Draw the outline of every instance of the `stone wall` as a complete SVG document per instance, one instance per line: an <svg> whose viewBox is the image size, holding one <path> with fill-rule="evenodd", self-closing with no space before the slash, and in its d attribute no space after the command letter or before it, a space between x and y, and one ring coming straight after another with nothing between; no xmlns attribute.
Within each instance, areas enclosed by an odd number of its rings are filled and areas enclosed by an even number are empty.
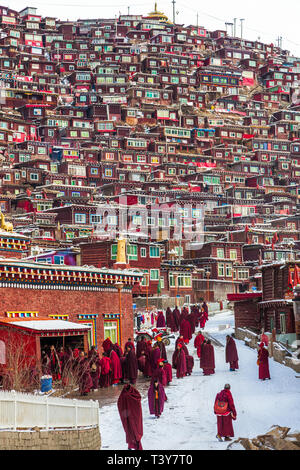
<svg viewBox="0 0 300 470"><path fill-rule="evenodd" d="M149 297L148 300L148 307L151 311L153 305L159 310L165 310L169 307L174 310L176 302L176 297ZM135 303L137 308L137 312L139 310L146 310L147 303L147 299L144 297L137 297L133 299L133 303ZM183 306L184 302L184 297L181 297L177 299L177 303L180 308Z"/></svg>
<svg viewBox="0 0 300 470"><path fill-rule="evenodd" d="M0 431L0 450L100 450L101 446L101 438L99 428L84 429L76 430L55 430L47 431L36 428L31 431Z"/></svg>
<svg viewBox="0 0 300 470"><path fill-rule="evenodd" d="M269 344L268 348L269 354L275 361L293 369L295 372L300 373L300 360L295 359L289 356L286 350L281 347L278 343L274 342L273 344L273 348L270 340L271 338L271 334L266 334L269 338ZM235 337L239 340L243 340L246 345L253 349L258 349L258 345L260 338L260 336L250 331L245 328L235 328Z"/></svg>

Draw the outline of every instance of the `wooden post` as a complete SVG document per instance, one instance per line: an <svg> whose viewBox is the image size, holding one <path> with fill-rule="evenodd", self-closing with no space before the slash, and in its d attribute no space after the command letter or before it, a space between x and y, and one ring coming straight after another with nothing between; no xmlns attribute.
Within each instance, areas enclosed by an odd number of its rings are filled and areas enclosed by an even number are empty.
<svg viewBox="0 0 300 470"><path fill-rule="evenodd" d="M208 271L206 275L207 277L207 301L210 302L210 295L209 284L210 272Z"/></svg>
<svg viewBox="0 0 300 470"><path fill-rule="evenodd" d="M176 297L175 298L175 306L178 307L178 296L177 298L178 294L178 274L176 274L175 277L175 289L176 287L175 293Z"/></svg>
<svg viewBox="0 0 300 470"><path fill-rule="evenodd" d="M119 304L119 319L120 337L120 346L122 343L122 318L121 320L122 314L122 310L121 297L121 293L123 286L122 284L118 286Z"/></svg>
<svg viewBox="0 0 300 470"><path fill-rule="evenodd" d="M148 300L149 291L150 275L149 273L146 273L146 310L148 314L149 309Z"/></svg>
<svg viewBox="0 0 300 470"><path fill-rule="evenodd" d="M276 340L276 329L274 328L272 329L271 344L271 357L274 357L274 343Z"/></svg>
<svg viewBox="0 0 300 470"><path fill-rule="evenodd" d="M236 293L235 289L234 274L234 265L232 262L232 281L233 289L233 293Z"/></svg>

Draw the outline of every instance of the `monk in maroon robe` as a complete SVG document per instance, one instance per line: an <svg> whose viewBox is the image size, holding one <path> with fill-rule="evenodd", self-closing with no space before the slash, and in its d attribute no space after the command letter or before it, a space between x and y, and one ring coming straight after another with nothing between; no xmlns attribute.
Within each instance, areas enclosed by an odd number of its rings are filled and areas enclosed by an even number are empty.
<svg viewBox="0 0 300 470"><path fill-rule="evenodd" d="M134 351L135 351L135 347L134 342L130 339L132 338L128 338L128 340L125 344L124 349L125 352L127 347L127 346L131 346Z"/></svg>
<svg viewBox="0 0 300 470"><path fill-rule="evenodd" d="M192 372L194 365L194 360L193 356L189 355L187 356L186 357L186 362L187 370L186 375L190 376L192 373Z"/></svg>
<svg viewBox="0 0 300 470"><path fill-rule="evenodd" d="M205 338L202 333L200 330L195 338L194 342L194 346L197 350L197 355L200 359L201 355L201 348L202 344L205 340Z"/></svg>
<svg viewBox="0 0 300 470"><path fill-rule="evenodd" d="M170 363L166 361L164 361L164 369L166 373L167 385L169 385L172 381L172 367Z"/></svg>
<svg viewBox="0 0 300 470"><path fill-rule="evenodd" d="M192 312L194 316L195 323L195 327L198 327L199 325L199 316L200 318L199 312L200 314L198 306L195 305L194 307L193 305Z"/></svg>
<svg viewBox="0 0 300 470"><path fill-rule="evenodd" d="M187 370L186 375L191 375L194 365L194 360L193 356L190 355L187 347L184 341L182 336L179 336L176 341L175 344L175 352L179 343L180 344L185 355L186 359L186 366Z"/></svg>
<svg viewBox="0 0 300 470"><path fill-rule="evenodd" d="M81 351L79 357L77 361L78 361L77 373L80 395L84 396L88 394L90 391L93 385L92 379L90 373L90 364L83 351Z"/></svg>
<svg viewBox="0 0 300 470"><path fill-rule="evenodd" d="M116 352L112 349L111 350L109 354L111 371L111 375L110 382L111 380L111 385L117 385L120 381L122 378L122 369L120 359Z"/></svg>
<svg viewBox="0 0 300 470"><path fill-rule="evenodd" d="M50 364L51 374L53 378L53 382L54 381L60 380L61 376L61 366L59 358L55 348L54 345L51 345L50 350Z"/></svg>
<svg viewBox="0 0 300 470"><path fill-rule="evenodd" d="M134 385L136 382L138 374L138 364L135 352L132 347L131 345L128 345L125 352L124 357L125 355L125 378L129 379L130 384Z"/></svg>
<svg viewBox="0 0 300 470"><path fill-rule="evenodd" d="M204 301L202 305L202 308L207 317L208 317L208 306L205 301Z"/></svg>
<svg viewBox="0 0 300 470"><path fill-rule="evenodd" d="M172 357L172 367L176 370L176 374L177 378L181 378L185 377L187 371L186 360L186 356L182 348L182 345L179 343Z"/></svg>
<svg viewBox="0 0 300 470"><path fill-rule="evenodd" d="M126 441L128 445L128 450L143 450L142 446L141 441L143 434L143 423L141 401L141 396L139 392L135 388L128 384L129 385L125 385L118 399L117 405L120 417L126 436Z"/></svg>
<svg viewBox="0 0 300 470"><path fill-rule="evenodd" d="M225 351L226 363L230 363L230 371L234 371L239 368L238 361L238 355L235 341L234 340L232 336L227 335L226 340L226 346Z"/></svg>
<svg viewBox="0 0 300 470"><path fill-rule="evenodd" d="M175 330L175 326L173 314L169 306L166 310L166 326L171 329L171 332L174 332Z"/></svg>
<svg viewBox="0 0 300 470"><path fill-rule="evenodd" d="M103 341L102 345L104 352L109 352L111 349L113 345L113 344L110 339L111 338L107 338Z"/></svg>
<svg viewBox="0 0 300 470"><path fill-rule="evenodd" d="M123 352L121 347L118 343L114 343L112 347L115 352L116 352L120 359L123 355Z"/></svg>
<svg viewBox="0 0 300 470"><path fill-rule="evenodd" d="M157 380L153 381L153 383L152 381L148 390L148 400L150 415L154 415L158 418L160 417L163 411L165 401L167 401L167 397L165 393L163 385Z"/></svg>
<svg viewBox="0 0 300 470"><path fill-rule="evenodd" d="M152 373L151 362L151 358L152 348L151 341L147 341L147 346L144 352L145 361L143 373L144 377L148 378L151 377Z"/></svg>
<svg viewBox="0 0 300 470"><path fill-rule="evenodd" d="M200 366L203 370L204 375L211 375L215 373L215 363L214 352L214 348L210 341L211 340L208 340L202 344L202 348L200 362Z"/></svg>
<svg viewBox="0 0 300 470"><path fill-rule="evenodd" d="M234 438L234 432L232 424L232 420L236 420L237 415L232 395L230 389L230 385L226 384L221 392L216 395L215 403L218 401L227 403L227 409L218 413L214 412L217 416L217 427L218 431L216 436L219 441L222 441L223 436L225 441L230 441L232 436Z"/></svg>
<svg viewBox="0 0 300 470"><path fill-rule="evenodd" d="M156 324L157 328L164 328L166 325L166 323L164 315L162 311L158 311L157 323Z"/></svg>
<svg viewBox="0 0 300 470"><path fill-rule="evenodd" d="M184 343L184 339L182 335L179 335L175 342L175 349L177 349L178 342L179 343L185 344Z"/></svg>
<svg viewBox="0 0 300 470"><path fill-rule="evenodd" d="M136 351L136 356L138 360L142 354L143 350L144 352L147 346L147 341L145 337L143 336L138 342L137 340Z"/></svg>
<svg viewBox="0 0 300 470"><path fill-rule="evenodd" d="M88 357L90 365L90 372L93 384L92 386L92 390L97 391L99 385L100 371L101 373L100 363L100 359L98 354L95 348L93 346L89 353L88 352Z"/></svg>
<svg viewBox="0 0 300 470"><path fill-rule="evenodd" d="M100 371L99 384L100 388L105 388L109 387L110 383L110 368L111 370L110 362L110 358L106 355L109 353L103 353L103 355L100 361Z"/></svg>
<svg viewBox="0 0 300 470"><path fill-rule="evenodd" d="M143 374L144 372L146 360L145 352L147 349L147 342L145 338L144 336L141 340L137 342L136 351L136 355L138 363L138 368Z"/></svg>
<svg viewBox="0 0 300 470"><path fill-rule="evenodd" d="M176 306L174 310L173 309L173 314L175 329L174 331L177 332L179 330L180 324L180 312L177 306Z"/></svg>
<svg viewBox="0 0 300 470"><path fill-rule="evenodd" d="M153 382L157 380L165 387L167 384L167 376L166 372L164 368L164 361L162 358L158 360L158 368L153 372L151 382Z"/></svg>
<svg viewBox="0 0 300 470"><path fill-rule="evenodd" d="M200 321L200 328L205 328L205 325L208 320L208 307L205 301L202 305Z"/></svg>
<svg viewBox="0 0 300 470"><path fill-rule="evenodd" d="M62 369L62 364L64 356L65 351L63 347L62 346L59 350L59 352L57 354L59 359L60 365L61 371Z"/></svg>
<svg viewBox="0 0 300 470"><path fill-rule="evenodd" d="M192 313L190 314L186 317L186 319L189 323L191 328L191 334L194 334L195 332L195 327L196 329L195 323L195 319Z"/></svg>
<svg viewBox="0 0 300 470"><path fill-rule="evenodd" d="M151 368L152 374L157 367L158 367L157 363L160 358L160 350L157 344L154 344L154 345L151 352L150 357L150 362Z"/></svg>
<svg viewBox="0 0 300 470"><path fill-rule="evenodd" d="M189 322L184 318L182 319L180 326L180 336L183 336L184 341L187 345L189 342L189 341L192 337L191 327Z"/></svg>
<svg viewBox="0 0 300 470"><path fill-rule="evenodd" d="M73 363L74 359L72 350L70 346L65 349L64 354L62 361L61 367L62 375L62 385L64 386L68 385L70 379L72 375Z"/></svg>
<svg viewBox="0 0 300 470"><path fill-rule="evenodd" d="M157 344L160 350L160 357L164 359L167 359L166 347L165 346L164 342L163 342L161 337L158 337L157 340L158 341L154 344Z"/></svg>
<svg viewBox="0 0 300 470"><path fill-rule="evenodd" d="M184 307L181 312L179 319L179 326L181 326L181 324L184 319L186 320L189 314L188 309L187 311L186 307Z"/></svg>
<svg viewBox="0 0 300 470"><path fill-rule="evenodd" d="M267 349L266 348L264 343L261 343L260 346L258 353L259 376L259 379L262 380L271 379L270 375L269 366L269 354Z"/></svg>
<svg viewBox="0 0 300 470"><path fill-rule="evenodd" d="M181 344L183 350L186 356L190 355L189 354L187 347L184 341L183 336L179 336L176 341L175 344L175 351L177 348L178 344Z"/></svg>

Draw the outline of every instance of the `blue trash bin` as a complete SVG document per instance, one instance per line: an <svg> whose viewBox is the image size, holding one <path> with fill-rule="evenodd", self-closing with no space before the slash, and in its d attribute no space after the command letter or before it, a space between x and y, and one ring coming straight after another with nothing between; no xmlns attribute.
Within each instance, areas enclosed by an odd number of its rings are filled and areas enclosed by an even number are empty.
<svg viewBox="0 0 300 470"><path fill-rule="evenodd" d="M45 393L51 391L52 389L52 376L44 376L42 377L41 378L41 392Z"/></svg>

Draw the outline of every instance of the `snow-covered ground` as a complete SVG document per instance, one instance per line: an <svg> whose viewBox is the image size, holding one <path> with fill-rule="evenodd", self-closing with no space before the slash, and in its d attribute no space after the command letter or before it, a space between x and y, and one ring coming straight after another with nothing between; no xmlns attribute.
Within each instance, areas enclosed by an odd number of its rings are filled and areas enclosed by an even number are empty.
<svg viewBox="0 0 300 470"><path fill-rule="evenodd" d="M229 443L221 443L216 440L217 427L213 407L216 394L222 389L225 383L230 383L237 412L237 421L233 422L235 434L235 438L242 437L253 438L268 431L272 425L289 426L293 431L300 430L300 420L299 401L300 381L293 370L271 360L269 361L271 381L258 381L257 352L244 345L244 342L236 340L239 357L239 371L230 372L228 366L225 362L225 348L215 346L215 360L216 364L215 375L211 376L203 376L196 353L193 347L194 335L188 347L191 354L193 354L195 363L192 375L183 379L177 379L173 370L173 382L166 390L168 400L161 418L157 419L149 415L148 401L146 397L142 400L144 431L142 441L143 449L149 450L225 450ZM124 432L118 413L117 404L102 407L100 411L100 427L103 449L120 450L127 449ZM231 311L223 311L210 318L206 325L205 331L225 346L226 335L233 332L234 317ZM175 340L173 340L167 350L173 352Z"/></svg>

